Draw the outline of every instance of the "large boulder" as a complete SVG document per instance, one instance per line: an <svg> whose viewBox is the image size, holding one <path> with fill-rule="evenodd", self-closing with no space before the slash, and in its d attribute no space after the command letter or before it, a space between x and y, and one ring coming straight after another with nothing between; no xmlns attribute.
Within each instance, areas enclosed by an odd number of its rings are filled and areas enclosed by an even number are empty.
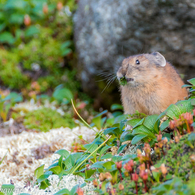
<svg viewBox="0 0 195 195"><path fill-rule="evenodd" d="M188 78L195 77L195 0L97 0L80 0L78 4L78 8L74 16L74 22L75 28L74 32L76 48L78 53L78 66L79 74L84 90L97 97L104 85L97 82L99 74L105 72L105 75L115 74L122 60L127 56L142 53L147 53L155 51L161 52L166 58L170 62L183 74ZM112 84L110 91L115 88L116 84Z"/></svg>

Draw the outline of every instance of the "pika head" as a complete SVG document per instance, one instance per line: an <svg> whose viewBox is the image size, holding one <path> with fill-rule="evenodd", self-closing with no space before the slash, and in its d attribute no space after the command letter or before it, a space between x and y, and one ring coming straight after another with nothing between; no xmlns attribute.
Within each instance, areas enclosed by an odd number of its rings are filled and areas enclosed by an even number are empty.
<svg viewBox="0 0 195 195"><path fill-rule="evenodd" d="M158 52L153 52L155 53L147 54L143 54L132 56L129 57L123 60L122 65L117 72L117 77L121 85L126 85L134 87L141 86L145 84L158 77L158 76L163 70L166 65L166 61L163 55L162 55Z"/></svg>

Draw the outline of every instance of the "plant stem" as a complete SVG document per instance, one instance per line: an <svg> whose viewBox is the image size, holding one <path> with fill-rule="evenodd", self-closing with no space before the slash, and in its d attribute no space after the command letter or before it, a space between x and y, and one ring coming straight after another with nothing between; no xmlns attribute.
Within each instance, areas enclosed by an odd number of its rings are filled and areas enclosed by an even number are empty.
<svg viewBox="0 0 195 195"><path fill-rule="evenodd" d="M123 180L121 170L119 168L120 178L121 182Z"/></svg>
<svg viewBox="0 0 195 195"><path fill-rule="evenodd" d="M73 174L74 174L77 169L86 161L100 148L110 139L111 135L97 148L85 159L70 173Z"/></svg>
<svg viewBox="0 0 195 195"><path fill-rule="evenodd" d="M136 194L138 195L138 189L137 182L135 182L136 186Z"/></svg>
<svg viewBox="0 0 195 195"><path fill-rule="evenodd" d="M146 183L146 180L144 180L145 190L146 193L148 190Z"/></svg>
<svg viewBox="0 0 195 195"><path fill-rule="evenodd" d="M185 123L186 121L186 125L188 133L191 133L191 131L188 123L186 119Z"/></svg>
<svg viewBox="0 0 195 195"><path fill-rule="evenodd" d="M97 133L99 132L97 131L90 126L80 115L76 109L74 105L73 101L71 98L71 102L74 110L83 123L88 127Z"/></svg>

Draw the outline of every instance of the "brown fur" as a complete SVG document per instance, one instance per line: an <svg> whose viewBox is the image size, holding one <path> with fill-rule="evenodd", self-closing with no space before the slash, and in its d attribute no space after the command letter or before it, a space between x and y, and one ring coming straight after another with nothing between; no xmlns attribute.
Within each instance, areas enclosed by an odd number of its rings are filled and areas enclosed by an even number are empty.
<svg viewBox="0 0 195 195"><path fill-rule="evenodd" d="M118 69L117 75L118 79L124 76L127 78L133 78L135 81L129 81L125 86L121 86L121 96L122 102L124 109L125 114L133 114L137 109L140 113L144 113L150 115L155 114L159 114L165 110L170 104L173 104L180 100L184 100L183 99L188 96L186 88L181 88L184 83L171 64L165 61L164 62L165 66L160 66L161 62L156 61L156 53L154 54L146 54L131 56L123 60L122 66ZM136 64L136 60L139 60L140 64ZM165 60L163 56L158 53L161 57Z"/></svg>

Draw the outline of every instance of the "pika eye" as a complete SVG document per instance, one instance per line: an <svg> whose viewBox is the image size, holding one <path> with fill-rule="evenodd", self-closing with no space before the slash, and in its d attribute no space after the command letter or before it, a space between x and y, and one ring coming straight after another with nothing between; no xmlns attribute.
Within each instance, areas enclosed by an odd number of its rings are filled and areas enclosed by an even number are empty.
<svg viewBox="0 0 195 195"><path fill-rule="evenodd" d="M136 60L136 64L140 64L140 61L138 60Z"/></svg>

